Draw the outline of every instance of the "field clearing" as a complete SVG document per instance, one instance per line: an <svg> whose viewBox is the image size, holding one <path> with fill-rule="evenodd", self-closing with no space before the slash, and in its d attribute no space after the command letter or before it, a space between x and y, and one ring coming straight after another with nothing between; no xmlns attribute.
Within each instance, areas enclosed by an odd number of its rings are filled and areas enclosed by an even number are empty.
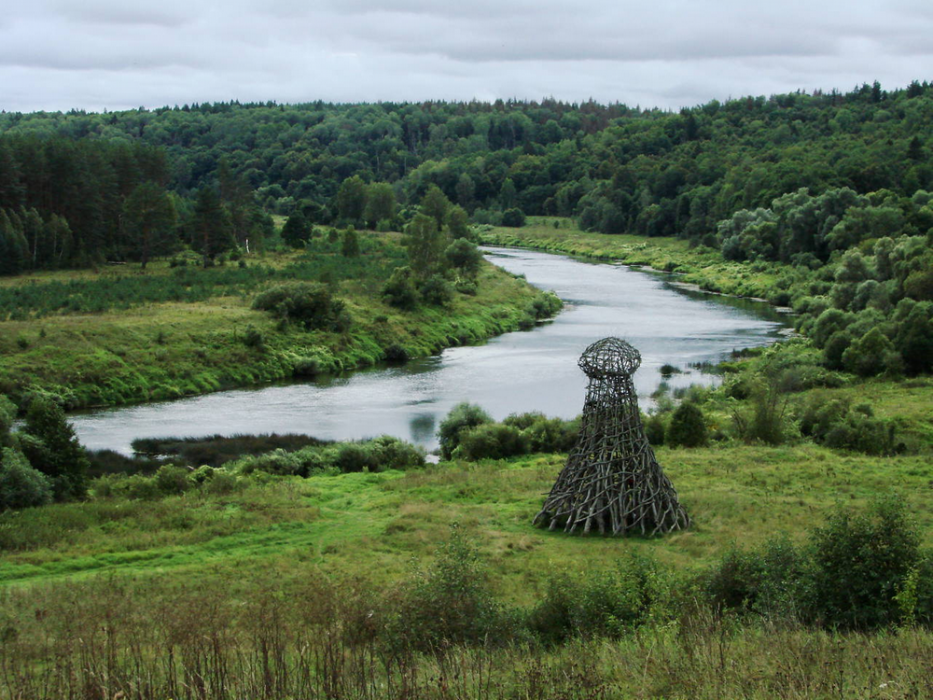
<svg viewBox="0 0 933 700"><path fill-rule="evenodd" d="M837 453L810 445L774 448L746 446L684 450L657 449L658 459L672 479L695 522L691 530L656 539L577 538L536 529L529 525L564 461L563 455L540 455L500 462L444 463L416 471L271 478L229 495L206 495L199 491L155 501L105 499L33 509L0 516L0 540L7 551L0 566L0 581L8 585L34 584L116 574L159 576L189 580L236 571L248 579L272 571L286 580L298 580L313 571L336 577L365 577L379 584L388 584L410 572L412 559L428 560L456 522L475 539L499 591L514 602L529 602L554 572L606 568L632 550L688 572L710 564L733 546L753 547L784 531L795 542L805 539L803 532L819 524L837 503L860 507L879 494L899 493L905 498L929 545L933 544L933 465L919 455L883 458Z"/></svg>

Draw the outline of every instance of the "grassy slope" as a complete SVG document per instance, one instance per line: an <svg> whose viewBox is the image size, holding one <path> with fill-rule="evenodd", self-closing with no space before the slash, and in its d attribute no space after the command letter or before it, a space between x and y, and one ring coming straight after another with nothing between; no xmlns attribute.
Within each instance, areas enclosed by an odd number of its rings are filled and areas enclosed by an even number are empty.
<svg viewBox="0 0 933 700"><path fill-rule="evenodd" d="M40 319L0 321L0 392L19 398L31 388L41 388L65 395L73 407L164 399L292 377L295 363L312 358L323 372L366 366L381 360L388 345L401 344L411 356L423 356L452 345L475 342L518 327L527 317L526 310L537 291L487 263L479 275L477 296L457 295L451 309L424 307L406 313L385 304L378 294L384 279L343 280L336 294L347 302L354 323L348 333L306 332L291 328L281 333L270 315L249 308L256 291L227 290L197 303L166 302L92 314L47 315ZM94 272L52 272L0 280L3 287L77 280L95 280ZM260 258L259 262L283 269L282 277L267 284L287 279L287 265L299 256L295 254ZM242 341L248 325L258 329L266 340L264 348L249 347ZM145 273L133 270L119 274L169 276L171 272L164 263Z"/></svg>

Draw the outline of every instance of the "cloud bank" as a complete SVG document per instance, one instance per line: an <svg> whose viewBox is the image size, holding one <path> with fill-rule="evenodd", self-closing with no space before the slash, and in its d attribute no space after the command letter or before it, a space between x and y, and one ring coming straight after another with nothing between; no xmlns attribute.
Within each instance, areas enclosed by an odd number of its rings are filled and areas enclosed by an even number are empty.
<svg viewBox="0 0 933 700"><path fill-rule="evenodd" d="M37 0L6 8L0 22L0 110L17 111L149 107L211 101L358 101L536 99L549 97L578 102L588 99L674 109L732 96L834 88L845 90L877 79L890 88L933 77L933 5L926 1L787 2L762 4L727 0L662 0L653 3L593 0L586 5L556 0L480 0L455 4L431 0L320 0L227 0L165 0L156 7L135 7L123 0Z"/></svg>

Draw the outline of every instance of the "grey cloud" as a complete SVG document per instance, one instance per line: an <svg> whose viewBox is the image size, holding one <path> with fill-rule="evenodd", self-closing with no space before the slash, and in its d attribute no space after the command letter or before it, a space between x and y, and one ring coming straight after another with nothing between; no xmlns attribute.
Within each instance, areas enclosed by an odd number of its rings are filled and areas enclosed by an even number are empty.
<svg viewBox="0 0 933 700"><path fill-rule="evenodd" d="M887 85L903 85L930 69L933 12L929 3L916 0L844 2L837 0L757 4L735 0L659 0L654 3L593 0L584 7L564 0L481 0L453 3L436 0L318 0L163 0L154 6L135 6L125 0L37 0L8 7L0 22L0 109L116 108L232 99L294 101L321 99L340 101L555 97L575 101L594 99L673 108L744 94L766 94L802 88L845 89L877 78Z"/></svg>

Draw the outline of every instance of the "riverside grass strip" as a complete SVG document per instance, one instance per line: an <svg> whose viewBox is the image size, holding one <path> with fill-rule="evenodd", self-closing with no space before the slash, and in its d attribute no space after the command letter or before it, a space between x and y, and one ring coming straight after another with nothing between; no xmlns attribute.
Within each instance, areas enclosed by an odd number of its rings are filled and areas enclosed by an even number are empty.
<svg viewBox="0 0 933 700"><path fill-rule="evenodd" d="M265 272L245 276L237 267L226 271L184 269L180 277L165 263L148 267L141 287L123 272L105 286L127 286L118 296L126 301L123 307L104 305L100 311L62 309L33 318L0 320L0 392L18 401L34 390L48 391L62 396L69 408L116 405L175 398L302 376L366 367L383 360L389 347L401 347L409 357L426 356L447 347L478 342L534 323L532 304L542 292L486 262L478 275L475 295L457 294L449 308L421 305L413 311L402 311L387 304L381 297L381 289L394 266L403 263L396 234L365 234L362 257L346 261L332 245L320 241L308 254L269 254L250 261ZM344 300L353 322L347 332L313 331L281 326L268 314L251 308L252 297L264 288L291 279L313 279L330 271L337 297ZM31 298L40 299L47 285L67 287L72 284L92 295L108 272L97 278L85 271L32 274L33 284L25 284L22 277L0 281L0 297L27 286ZM221 281L216 287L198 284L190 301L170 299L183 277L197 280L202 273Z"/></svg>

